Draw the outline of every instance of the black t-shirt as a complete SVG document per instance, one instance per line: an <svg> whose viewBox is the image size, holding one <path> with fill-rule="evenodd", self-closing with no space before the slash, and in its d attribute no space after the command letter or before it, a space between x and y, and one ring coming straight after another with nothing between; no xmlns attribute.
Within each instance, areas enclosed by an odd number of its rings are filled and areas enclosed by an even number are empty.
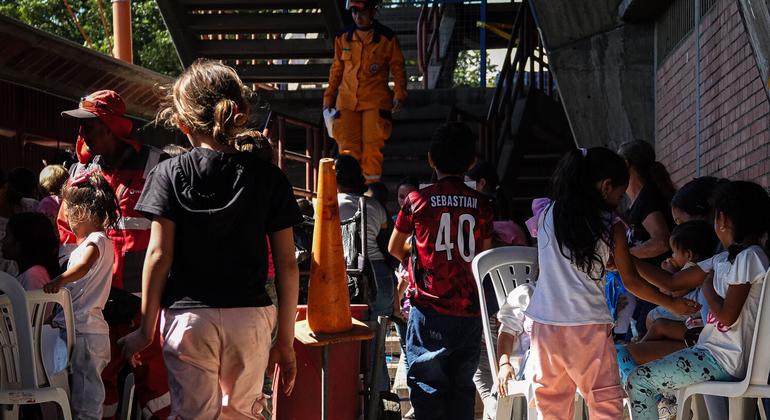
<svg viewBox="0 0 770 420"><path fill-rule="evenodd" d="M196 147L190 152L163 162L150 172L136 208L149 218L162 217L175 221L174 259L161 302L162 307L175 309L213 307L218 308L267 306L272 303L265 290L268 262L267 235L300 223L302 218L287 178L279 168L247 153L224 153Z"/></svg>
<svg viewBox="0 0 770 420"><path fill-rule="evenodd" d="M643 221L651 214L658 211L662 213L669 229L673 228L673 220L671 214L670 205L654 185L646 182L636 199L626 213L626 221L629 226L629 235L628 233L629 245L632 247L640 245L650 239L650 235L643 225ZM668 256L668 252L659 256L644 260L658 265Z"/></svg>

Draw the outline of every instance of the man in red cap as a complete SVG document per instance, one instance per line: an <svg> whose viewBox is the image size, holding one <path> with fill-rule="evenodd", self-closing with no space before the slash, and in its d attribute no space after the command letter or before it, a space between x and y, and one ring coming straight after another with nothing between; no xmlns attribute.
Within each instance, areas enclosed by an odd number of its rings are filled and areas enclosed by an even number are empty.
<svg viewBox="0 0 770 420"><path fill-rule="evenodd" d="M121 217L115 227L106 231L115 248L112 287L109 300L103 311L109 326L112 351L111 361L102 373L106 393L103 412L104 418L114 418L117 412L119 397L118 374L125 365L116 342L120 338L134 330L140 318L139 314L142 269L150 235L150 221L133 209L143 189L146 176L153 167L167 156L157 149L140 143L131 138L132 121L125 116L125 104L119 94L110 90L100 90L80 99L78 108L62 112L63 117L79 119L79 129L76 148L79 163L71 169L71 176L90 169L100 169L118 198ZM156 337L152 345L141 354L143 365L134 369L136 392L144 418L165 419L169 414L170 397L160 345L160 339ZM62 205L57 222L63 247L75 245L75 237L69 229Z"/></svg>

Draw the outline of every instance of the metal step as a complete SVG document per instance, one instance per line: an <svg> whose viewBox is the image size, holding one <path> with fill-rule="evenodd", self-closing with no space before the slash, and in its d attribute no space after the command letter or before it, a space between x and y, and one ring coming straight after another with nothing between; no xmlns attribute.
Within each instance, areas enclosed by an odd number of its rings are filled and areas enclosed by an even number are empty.
<svg viewBox="0 0 770 420"><path fill-rule="evenodd" d="M187 17L187 30L203 34L218 34L223 33L232 34L255 33L327 33L326 23L321 13L230 13L226 14L192 14Z"/></svg>
<svg viewBox="0 0 770 420"><path fill-rule="evenodd" d="M255 59L280 59L327 58L333 55L332 43L325 39L283 39L279 40L205 40L198 41L196 50L200 57L210 58Z"/></svg>
<svg viewBox="0 0 770 420"><path fill-rule="evenodd" d="M330 64L292 64L282 65L275 64L271 65L244 65L234 66L242 80L250 82L326 82L329 77Z"/></svg>
<svg viewBox="0 0 770 420"><path fill-rule="evenodd" d="M390 335L386 337L385 344L385 354L393 356L397 358L401 353L401 349L400 340L398 335Z"/></svg>
<svg viewBox="0 0 770 420"><path fill-rule="evenodd" d="M213 10L236 9L303 9L320 8L318 1L310 0L178 0L182 5L192 9Z"/></svg>
<svg viewBox="0 0 770 420"><path fill-rule="evenodd" d="M430 146L429 137L424 141L406 141L402 139L391 139L385 142L385 146L383 149L383 154L390 157L394 160L421 159L426 159Z"/></svg>
<svg viewBox="0 0 770 420"><path fill-rule="evenodd" d="M392 177L400 179L406 176L414 176L421 180L429 180L432 171L426 159L402 160L393 160L392 157L385 156L383 167L383 177Z"/></svg>

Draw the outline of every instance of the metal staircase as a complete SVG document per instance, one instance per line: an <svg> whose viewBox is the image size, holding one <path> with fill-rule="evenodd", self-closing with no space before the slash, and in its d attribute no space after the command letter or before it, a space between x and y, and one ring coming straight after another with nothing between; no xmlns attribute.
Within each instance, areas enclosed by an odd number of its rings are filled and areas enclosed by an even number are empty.
<svg viewBox="0 0 770 420"><path fill-rule="evenodd" d="M157 0L160 10L172 37L181 62L185 67L200 57L222 60L235 67L244 81L254 83L279 82L322 82L327 80L330 62L333 52L333 37L344 25L341 2L337 0Z"/></svg>
<svg viewBox="0 0 770 420"><path fill-rule="evenodd" d="M439 88L448 85L459 50L480 48L479 30L475 24L481 13L479 3L427 1L386 4L379 11L378 19L398 34L405 57L408 75L423 77L422 89L411 89L404 111L394 115L394 130L384 149L383 181L392 189L401 178L411 175L428 182L431 173L426 160L431 133L446 120L465 120L479 135L479 156L497 164L507 216L520 220L526 218L532 198L547 194L551 175L560 156L575 145L529 1L487 4L487 21L501 24L508 29L508 37L487 34L487 48L505 47L507 52L495 89L461 88ZM188 64L198 57L221 59L234 66L245 81L253 83L299 82L321 83L326 81L333 51L332 38L349 17L340 0L157 0L183 63ZM288 173L298 195L312 196L315 188L317 161L331 154L334 142L328 138L321 124L321 90L263 91L262 96L270 105L269 129L278 149L278 164Z"/></svg>
<svg viewBox="0 0 770 420"><path fill-rule="evenodd" d="M521 3L511 29L506 54L493 97L485 116L480 118L460 106L455 107L450 118L476 125L479 135L479 155L496 165L500 182L500 194L498 204L502 213L522 223L531 213L530 206L533 198L544 196L549 193L551 177L560 157L576 145L551 70L550 64L532 12L530 2L526 0Z"/></svg>

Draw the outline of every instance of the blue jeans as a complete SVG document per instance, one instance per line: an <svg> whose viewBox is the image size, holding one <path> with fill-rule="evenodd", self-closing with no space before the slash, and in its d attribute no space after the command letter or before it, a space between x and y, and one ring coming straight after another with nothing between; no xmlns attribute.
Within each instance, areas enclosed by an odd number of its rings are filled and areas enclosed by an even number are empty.
<svg viewBox="0 0 770 420"><path fill-rule="evenodd" d="M409 364L407 379L411 402L418 420L440 419L473 420L476 388L472 379L479 363L482 326L480 317L459 317L444 315L429 309L412 306L407 328L407 352Z"/></svg>
<svg viewBox="0 0 770 420"><path fill-rule="evenodd" d="M376 296L373 302L371 302L369 313L369 320L376 321L378 316L389 316L392 314L395 289L393 276L393 272L383 260L370 260L374 274L374 285L376 288ZM390 381L385 356L382 359L377 361L377 368L380 372L380 379L377 385L378 391L388 391L390 388ZM373 356L375 354L374 339L371 347Z"/></svg>
<svg viewBox="0 0 770 420"><path fill-rule="evenodd" d="M656 361L637 367L629 373L626 385L633 420L658 420L657 402L660 395L666 393L674 393L674 391L690 385L710 381L737 381L722 368L708 350L696 347L681 350Z"/></svg>
<svg viewBox="0 0 770 420"><path fill-rule="evenodd" d="M393 270L390 269L384 260L370 260L374 275L374 285L376 289L375 301L371 302L369 314L371 320L376 320L379 315L389 316L392 315L395 290L395 286Z"/></svg>

